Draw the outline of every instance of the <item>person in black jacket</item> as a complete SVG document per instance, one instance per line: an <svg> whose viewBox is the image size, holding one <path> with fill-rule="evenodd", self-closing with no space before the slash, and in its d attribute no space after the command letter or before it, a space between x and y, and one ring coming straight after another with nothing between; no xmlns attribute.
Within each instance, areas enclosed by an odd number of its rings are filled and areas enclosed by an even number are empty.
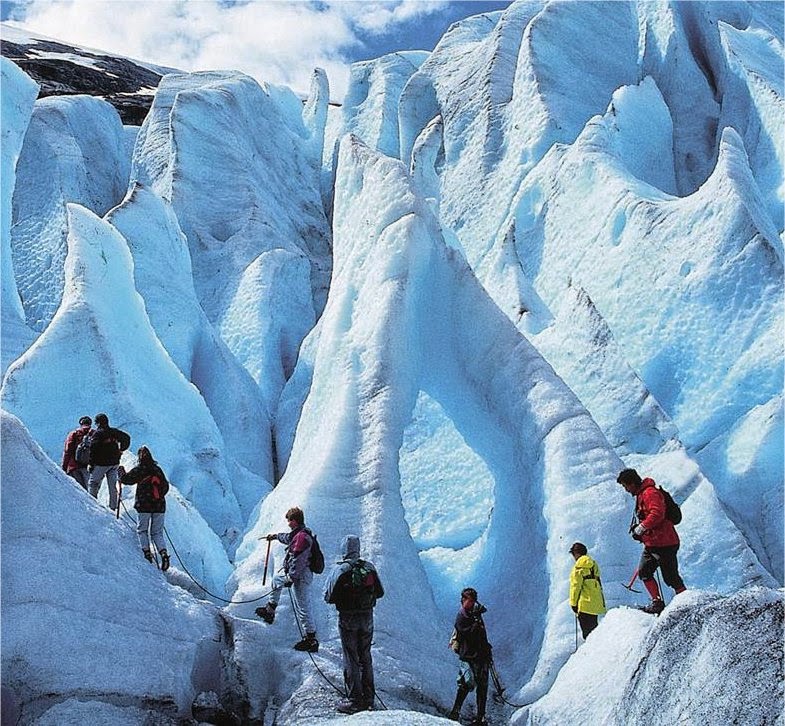
<svg viewBox="0 0 785 726"><path fill-rule="evenodd" d="M89 475L89 493L96 499L103 480L106 477L109 494L110 509L114 510L118 507L117 490L117 483L118 469L121 453L130 447L130 437L126 432L110 427L108 418L105 413L100 413L95 416L96 429L91 435Z"/></svg>
<svg viewBox="0 0 785 726"><path fill-rule="evenodd" d="M472 723L476 726L487 724L485 716L492 648L488 641L485 626L482 615L487 609L477 601L477 592L474 588L468 587L461 592L461 607L455 619L455 628L451 646L458 656L461 662L458 679L458 687L453 707L449 715L450 720L458 721L460 717L460 710L469 692L476 687L477 717Z"/></svg>
<svg viewBox="0 0 785 726"><path fill-rule="evenodd" d="M134 507L138 514L137 533L144 556L148 561L153 562L153 556L151 550L151 539L161 557L161 568L164 572L169 568L170 560L165 544L163 533L166 504L165 496L169 488L169 484L164 473L146 446L141 446L138 451L138 464L127 473L119 466L120 484L137 485Z"/></svg>

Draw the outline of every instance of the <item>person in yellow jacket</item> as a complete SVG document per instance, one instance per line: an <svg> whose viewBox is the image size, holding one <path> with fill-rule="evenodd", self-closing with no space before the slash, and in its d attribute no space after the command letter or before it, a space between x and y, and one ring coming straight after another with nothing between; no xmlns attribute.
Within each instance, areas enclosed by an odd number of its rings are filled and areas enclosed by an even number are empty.
<svg viewBox="0 0 785 726"><path fill-rule="evenodd" d="M598 616L604 614L606 610L600 575L599 565L588 555L586 545L576 541L569 550L575 561L570 577L570 604L578 619L584 640L598 624Z"/></svg>

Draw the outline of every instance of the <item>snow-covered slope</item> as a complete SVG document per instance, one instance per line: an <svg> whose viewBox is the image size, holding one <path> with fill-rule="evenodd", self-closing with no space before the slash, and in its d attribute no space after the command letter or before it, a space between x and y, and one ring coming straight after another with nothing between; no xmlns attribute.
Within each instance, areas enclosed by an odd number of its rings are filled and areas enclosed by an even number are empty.
<svg viewBox="0 0 785 726"><path fill-rule="evenodd" d="M133 262L124 238L112 227L81 206L69 205L69 249L65 271L65 295L54 319L34 345L7 370L1 393L4 408L20 417L51 458L59 458L65 433L80 414L107 411L111 423L131 434L133 449L142 444L148 445L172 481L195 506L217 534L231 547L243 525L229 473L222 438L201 396L176 367L155 334L133 280Z"/></svg>
<svg viewBox="0 0 785 726"><path fill-rule="evenodd" d="M446 647L462 586L477 586L509 701L537 703L515 717L528 723L782 722L781 620L783 569L783 94L783 5L763 2L628 2L519 0L505 9L453 24L432 52L395 53L356 64L345 108L328 107L329 79L316 68L309 100L231 70L165 76L141 130L124 126L105 101L77 96L32 101L36 85L3 60L3 255L2 400L54 462L78 416L101 411L154 451L173 483L166 524L181 557L166 577L191 593L233 594L216 636L216 612L165 585L139 554L132 533L60 474L35 445L7 449L5 441L29 441L16 423L3 431L3 596L68 613L70 590L57 585L74 558L119 600L136 601L87 554L58 539L59 527L24 516L8 531L46 555L44 575L17 571L24 554L6 558L7 493L16 480L40 479L27 465L40 463L66 524L127 549L159 608L191 602L177 671L150 686L140 672L121 693L89 668L110 658L91 640L85 652L58 632L59 666L37 657L34 681L20 668L21 628L3 640L3 702L25 709L20 723L137 723L148 689L158 724L170 719L261 724L434 724L453 700L456 661ZM379 568L387 593L377 606L374 651L377 691L390 710L331 720L338 694L291 644L300 637L286 595L272 629L252 614L262 594L263 533L285 529L284 511L301 505L330 562L344 533L355 532ZM623 465L655 478L682 504L680 568L688 587L659 621L621 607L645 602L623 588L635 569L641 547L627 536L633 502L614 481ZM575 619L568 606L569 543L583 540L602 568L609 614L575 655ZM321 648L314 662L334 683L341 683L341 657L334 610L322 603L316 578L314 602ZM119 628L136 655L152 647L107 606L100 628ZM45 63L74 62L52 46L37 45ZM86 56L106 78L129 67ZM190 710L189 702L207 679L221 684ZM513 715L507 706L492 705L493 724ZM49 622L39 609L22 623ZM213 700L231 716L208 715ZM81 679L96 691L69 691ZM759 686L758 671L780 687Z"/></svg>
<svg viewBox="0 0 785 726"><path fill-rule="evenodd" d="M783 723L783 662L781 654L781 636L783 624L783 592L758 588L723 597L715 593L696 591L679 596L659 619L628 609L612 610L564 667L549 694L529 708L518 712L511 723L543 726L584 723L631 726L655 723L740 723L756 726Z"/></svg>
<svg viewBox="0 0 785 726"><path fill-rule="evenodd" d="M61 472L32 439L18 419L2 411L2 483L3 721L14 722L12 713L20 714L22 723L133 723L142 723L147 717L165 725L190 714L191 701L198 692L217 687L211 679L219 662L223 630L221 620L213 608L197 602L180 588L170 586L158 571L141 558L135 534L89 497L72 479Z"/></svg>

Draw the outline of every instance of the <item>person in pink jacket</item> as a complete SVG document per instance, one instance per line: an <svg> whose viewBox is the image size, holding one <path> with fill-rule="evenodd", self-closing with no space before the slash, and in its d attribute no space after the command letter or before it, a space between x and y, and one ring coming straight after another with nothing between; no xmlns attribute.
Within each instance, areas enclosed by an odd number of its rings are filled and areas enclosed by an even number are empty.
<svg viewBox="0 0 785 726"><path fill-rule="evenodd" d="M636 499L636 514L638 523L631 531L633 538L641 542L644 546L638 568L638 575L652 598L651 603L641 610L658 616L664 608L664 603L657 583L654 577L657 567L661 568L662 575L665 583L674 589L677 594L683 592L686 588L679 573L677 555L680 541L674 525L666 516L666 504L664 496L651 478L642 479L635 469L625 469L617 476L617 482L622 485L627 492Z"/></svg>

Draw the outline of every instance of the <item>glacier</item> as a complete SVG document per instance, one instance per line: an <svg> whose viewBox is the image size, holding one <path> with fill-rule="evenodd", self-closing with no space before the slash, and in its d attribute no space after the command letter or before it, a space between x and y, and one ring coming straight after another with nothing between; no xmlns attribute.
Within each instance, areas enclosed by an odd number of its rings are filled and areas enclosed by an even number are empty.
<svg viewBox="0 0 785 726"><path fill-rule="evenodd" d="M29 724L434 724L443 723L455 690L456 661L447 644L462 587L478 588L505 696L489 703L489 723L643 725L657 720L783 724L783 385L784 133L782 5L767 2L517 0L501 11L471 16L452 25L432 50L398 52L353 63L343 104L331 103L328 74L315 68L307 95L230 70L164 72L141 126L128 125L110 94L38 96L37 83L2 56L2 295L1 302L2 706L4 723ZM322 578L316 577L312 595L321 650L310 660L290 647L300 636L285 594L272 629L253 615L270 586L261 584L267 532L284 530L284 511L301 506L330 563L346 533L356 533L386 584L375 614L376 710L345 718L335 714L343 677L336 614L321 601ZM93 501L58 466L65 436L80 416L102 411L133 438L122 464L132 467L137 446L148 444L172 483L165 524L173 566L164 574L141 558L134 533L133 491L125 490L119 519L108 511L106 491ZM640 549L626 534L633 504L614 478L627 465L658 480L682 506L680 565L687 587L657 619L636 610L644 596L625 591ZM569 545L582 540L601 565L608 613L583 644L568 604ZM21 48L26 32L4 21L0 31ZM283 548L275 544L273 569L281 565Z"/></svg>

